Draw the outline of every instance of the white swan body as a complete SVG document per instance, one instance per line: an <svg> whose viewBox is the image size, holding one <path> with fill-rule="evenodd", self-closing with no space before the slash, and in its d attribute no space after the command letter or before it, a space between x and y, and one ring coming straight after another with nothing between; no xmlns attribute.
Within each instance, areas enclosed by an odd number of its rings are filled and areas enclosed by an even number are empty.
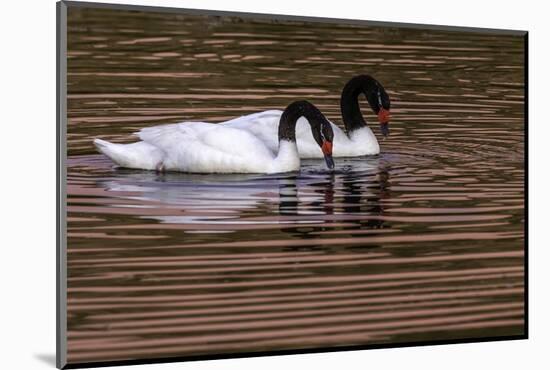
<svg viewBox="0 0 550 370"><path fill-rule="evenodd" d="M380 147L375 135L369 127L364 126L351 132L349 136L340 127L329 121L334 132L333 151L333 157L353 157L369 155L375 155L380 153ZM261 112L247 115L220 123L221 126L236 128L248 131L261 140L275 153L278 147L277 134L278 124L283 111L279 110L269 110ZM299 154L300 158L323 158L323 155L314 139L307 120L303 116L297 121L296 128L296 136Z"/></svg>
<svg viewBox="0 0 550 370"><path fill-rule="evenodd" d="M106 155L121 167L137 169L179 171L197 173L270 173L294 171L299 170L300 164L296 143L282 141L280 146L279 155L274 154L262 141L247 131L203 122L183 122L183 123L163 125L143 129L137 134L142 141L130 144L113 144L100 139L95 139L94 143L100 152Z"/></svg>
<svg viewBox="0 0 550 370"><path fill-rule="evenodd" d="M186 122L156 126L142 129L137 134L142 141L130 144L116 144L96 138L93 143L99 151L107 156L121 167L151 170L163 170L196 173L272 173L296 171L300 169L300 159L294 135L296 121L303 113L303 104L307 107L306 112L316 121L310 123L310 130L326 130L330 131L330 126L322 114L312 105L306 102L294 102L287 109L289 114L279 116L282 131L273 133L274 137L279 138L276 151L248 130L230 126L203 122ZM316 146L318 152L322 153L319 142ZM308 110L314 110L314 115ZM331 131L327 136L333 136Z"/></svg>

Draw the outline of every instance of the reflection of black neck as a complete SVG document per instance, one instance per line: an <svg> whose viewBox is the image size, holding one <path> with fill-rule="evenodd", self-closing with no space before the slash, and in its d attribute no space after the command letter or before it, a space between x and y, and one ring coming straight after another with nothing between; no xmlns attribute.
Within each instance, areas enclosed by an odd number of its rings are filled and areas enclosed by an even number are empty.
<svg viewBox="0 0 550 370"><path fill-rule="evenodd" d="M297 120L302 116L307 119L313 131L315 130L319 131L323 117L322 113L312 104L307 101L297 101L290 104L285 110L280 118L279 127L279 140L296 141L295 129Z"/></svg>
<svg viewBox="0 0 550 370"><path fill-rule="evenodd" d="M389 191L389 174L388 169L379 166L377 175L375 181L369 181L369 187L372 191L365 191L363 182L357 182L358 178L362 178L364 174L350 172L342 174L342 197L344 214L352 215L355 214L363 214L372 215L376 217L369 217L359 220L347 229L352 230L369 230L387 228L392 227L386 224L383 217L385 213L383 206L383 199L387 198ZM363 235L350 232L350 237L362 237ZM378 183L379 191L371 185ZM367 192L372 194L366 197Z"/></svg>
<svg viewBox="0 0 550 370"><path fill-rule="evenodd" d="M344 87L342 91L340 103L342 118L348 135L353 131L362 128L366 126L366 122L364 119L359 107L359 96L362 92L364 94L372 110L377 114L379 110L379 106L376 99L380 85L375 79L368 75L360 75L350 79Z"/></svg>
<svg viewBox="0 0 550 370"><path fill-rule="evenodd" d="M296 184L297 177L292 175L287 178L279 179L279 214L287 216L298 216L298 192Z"/></svg>

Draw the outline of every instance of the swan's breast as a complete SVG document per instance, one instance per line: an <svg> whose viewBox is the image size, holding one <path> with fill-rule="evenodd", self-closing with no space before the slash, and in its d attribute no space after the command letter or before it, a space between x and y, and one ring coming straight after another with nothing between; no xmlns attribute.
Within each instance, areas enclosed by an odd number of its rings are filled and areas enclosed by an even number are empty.
<svg viewBox="0 0 550 370"><path fill-rule="evenodd" d="M375 135L369 127L362 127L362 128L352 131L350 135L350 144L347 148L352 152L348 155L354 156L365 155L375 155L380 153L380 147Z"/></svg>

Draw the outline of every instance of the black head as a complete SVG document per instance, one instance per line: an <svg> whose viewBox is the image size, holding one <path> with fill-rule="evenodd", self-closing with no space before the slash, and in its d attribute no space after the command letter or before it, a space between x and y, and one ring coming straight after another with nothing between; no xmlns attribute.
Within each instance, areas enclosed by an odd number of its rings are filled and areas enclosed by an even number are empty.
<svg viewBox="0 0 550 370"><path fill-rule="evenodd" d="M334 168L334 161L332 155L334 134L330 123L324 116L319 120L320 124L312 125L312 132L314 139L318 144L321 148L327 165L330 169Z"/></svg>
<svg viewBox="0 0 550 370"><path fill-rule="evenodd" d="M390 106L391 104L389 96L384 88L378 81L374 80L372 89L364 90L368 102L372 109L375 114L377 114L380 125L381 131L384 136L385 137L389 135L389 129L388 125L391 117L390 114Z"/></svg>
<svg viewBox="0 0 550 370"><path fill-rule="evenodd" d="M284 140L295 141L295 128L296 122L301 116L305 117L310 125L313 137L323 152L327 165L330 169L334 168L334 162L332 156L332 146L334 134L330 123L322 113L312 104L307 101L296 101L289 105L282 114L279 126L279 140Z"/></svg>
<svg viewBox="0 0 550 370"><path fill-rule="evenodd" d="M389 96L383 86L375 79L368 75L358 75L349 80L344 87L341 98L341 106L342 114L346 128L349 132L367 125L360 111L358 101L359 95L364 94L373 112L377 114L383 135L386 136L390 133L388 127L390 116L389 112L391 103Z"/></svg>

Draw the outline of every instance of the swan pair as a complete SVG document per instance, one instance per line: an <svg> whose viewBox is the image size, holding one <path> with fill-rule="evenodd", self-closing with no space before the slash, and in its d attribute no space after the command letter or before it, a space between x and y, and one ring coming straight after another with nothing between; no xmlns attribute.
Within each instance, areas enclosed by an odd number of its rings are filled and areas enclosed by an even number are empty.
<svg viewBox="0 0 550 370"><path fill-rule="evenodd" d="M390 99L382 85L371 76L360 75L353 78L343 87L340 104L345 131L330 121L312 104L306 101L293 102L284 111L271 110L244 116L217 124L202 122L185 122L144 128L137 133L141 141L130 144L115 144L99 139L93 140L96 148L121 167L162 171L176 171L198 173L272 173L296 171L300 169L300 158L325 158L328 168L334 168L333 157L350 157L379 154L380 149L376 137L367 125L359 108L359 95L364 94L373 112L377 114L383 136L389 135L388 123L389 119Z"/></svg>

